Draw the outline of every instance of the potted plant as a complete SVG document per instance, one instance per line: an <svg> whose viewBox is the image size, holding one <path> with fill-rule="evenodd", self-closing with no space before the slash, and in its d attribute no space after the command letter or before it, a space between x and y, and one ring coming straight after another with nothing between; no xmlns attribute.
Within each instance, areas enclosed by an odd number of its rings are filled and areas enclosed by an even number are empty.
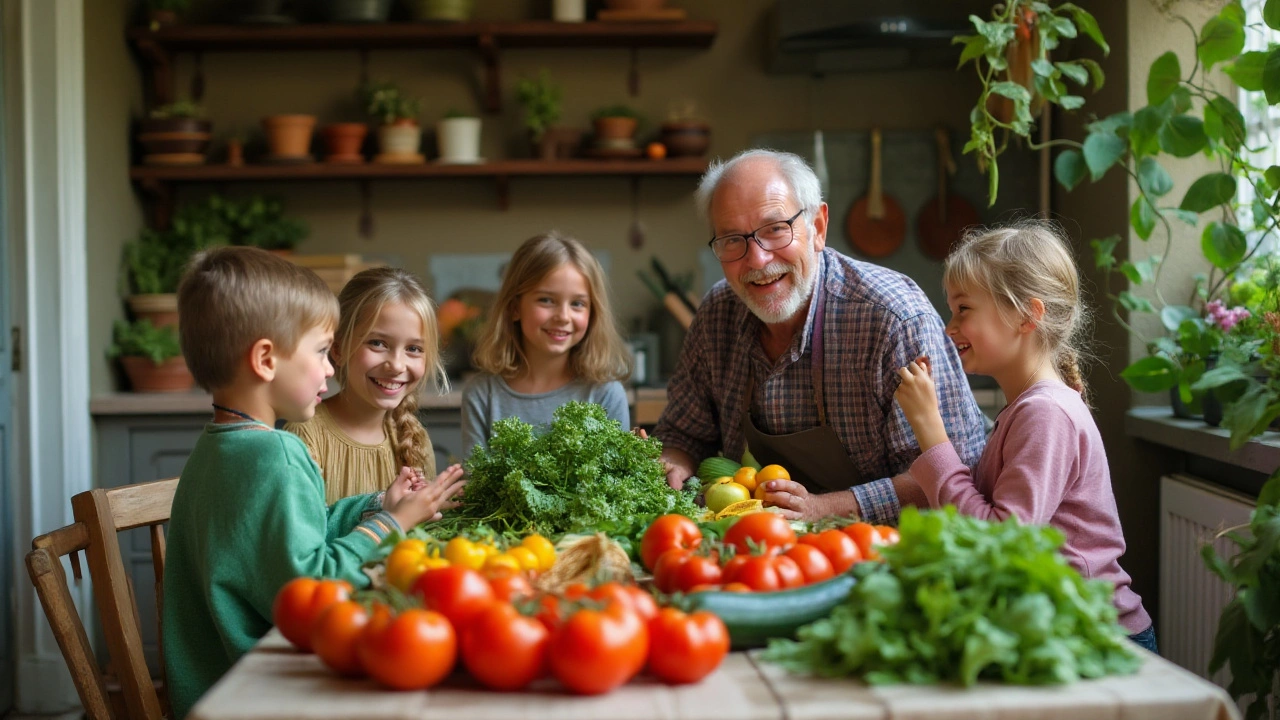
<svg viewBox="0 0 1280 720"><path fill-rule="evenodd" d="M473 164L481 161L479 150L481 131L481 119L467 114L451 108L437 124L436 128L439 162L454 164Z"/></svg>
<svg viewBox="0 0 1280 720"><path fill-rule="evenodd" d="M129 323L117 320L113 328L113 341L107 352L109 358L119 359L134 392L179 392L192 390L194 380L182 356L176 326L156 327L146 318Z"/></svg>
<svg viewBox="0 0 1280 720"><path fill-rule="evenodd" d="M518 81L516 87L516 96L524 111L524 124L529 133L536 155L545 160L551 160L561 155L561 146L566 129L556 128L554 124L560 119L562 111L561 98L561 88L552 81L547 70L542 69L536 78L523 78Z"/></svg>
<svg viewBox="0 0 1280 720"><path fill-rule="evenodd" d="M367 85L362 92L364 104L367 113L379 122L378 136L381 153L374 158L374 162L397 163L421 163L426 161L420 152L421 134L417 121L421 105L421 99L407 96L397 84L385 81Z"/></svg>
<svg viewBox="0 0 1280 720"><path fill-rule="evenodd" d="M693 103L689 102L671 113L667 121L662 124L659 131L659 140L665 148L669 157L696 157L704 155L710 147L710 125L704 120L696 116L693 107Z"/></svg>
<svg viewBox="0 0 1280 720"><path fill-rule="evenodd" d="M231 244L256 247L279 254L290 254L308 234L306 223L284 216L283 205L279 200L257 195L237 201L225 198L219 195L213 195L208 199L207 206L226 226L225 235Z"/></svg>
<svg viewBox="0 0 1280 720"><path fill-rule="evenodd" d="M203 164L212 138L212 124L204 116L203 108L191 100L181 99L172 103L155 107L139 123L136 137L143 149L143 163L154 165L186 165Z"/></svg>
<svg viewBox="0 0 1280 720"><path fill-rule="evenodd" d="M459 22L469 20L472 16L474 5L474 0L405 0L413 19L421 21L446 21Z"/></svg>
<svg viewBox="0 0 1280 720"><path fill-rule="evenodd" d="M373 23L386 22L390 15L392 0L327 0L324 7L326 19L331 22Z"/></svg>
<svg viewBox="0 0 1280 720"><path fill-rule="evenodd" d="M176 24L179 20L180 14L186 12L190 6L190 0L147 0L149 28L153 31L165 26Z"/></svg>
<svg viewBox="0 0 1280 720"><path fill-rule="evenodd" d="M185 207L176 212L169 230L161 231L144 228L136 239L124 244L121 283L129 307L135 318L150 320L154 327L176 325L178 321L176 291L182 273L191 257L200 250L227 243L229 238L223 221L198 207Z"/></svg>
<svg viewBox="0 0 1280 720"><path fill-rule="evenodd" d="M619 157L624 158L641 156L642 152L637 146L635 136L639 125L640 117L635 110L625 105L614 105L598 109L592 115L595 133L594 143L591 149L591 154L605 158Z"/></svg>
<svg viewBox="0 0 1280 720"><path fill-rule="evenodd" d="M316 122L316 116L303 114L280 114L263 117L262 123L269 149L268 162L307 162L312 160L310 149L312 135Z"/></svg>

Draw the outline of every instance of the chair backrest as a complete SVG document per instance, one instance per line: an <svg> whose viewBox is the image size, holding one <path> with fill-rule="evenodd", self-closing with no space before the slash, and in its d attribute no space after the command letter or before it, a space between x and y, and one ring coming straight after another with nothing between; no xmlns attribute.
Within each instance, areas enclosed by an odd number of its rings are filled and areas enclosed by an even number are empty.
<svg viewBox="0 0 1280 720"><path fill-rule="evenodd" d="M157 618L162 617L165 542L163 524L168 521L178 478L157 481L80 493L71 498L75 524L36 538L27 565L39 593L42 582L51 589L39 594L64 654L90 718L108 718L112 715L94 715L91 705L96 708L106 682L88 647L87 636L71 602L59 556L71 552L73 567L79 577L75 552L86 552L98 612L112 665L129 718L163 718L167 713L167 699L159 694L149 672L143 650L138 610L133 588L123 562L118 532L149 526L155 577ZM92 679L85 668L92 668Z"/></svg>

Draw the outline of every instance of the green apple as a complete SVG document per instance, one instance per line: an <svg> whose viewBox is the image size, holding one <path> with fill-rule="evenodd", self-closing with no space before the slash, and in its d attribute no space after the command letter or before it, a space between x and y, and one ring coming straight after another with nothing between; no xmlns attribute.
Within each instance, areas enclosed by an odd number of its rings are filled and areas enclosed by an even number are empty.
<svg viewBox="0 0 1280 720"><path fill-rule="evenodd" d="M727 478L722 478L723 482L718 482L710 487L706 492L705 497L706 507L713 512L717 513L734 503L750 499L751 495L746 487Z"/></svg>

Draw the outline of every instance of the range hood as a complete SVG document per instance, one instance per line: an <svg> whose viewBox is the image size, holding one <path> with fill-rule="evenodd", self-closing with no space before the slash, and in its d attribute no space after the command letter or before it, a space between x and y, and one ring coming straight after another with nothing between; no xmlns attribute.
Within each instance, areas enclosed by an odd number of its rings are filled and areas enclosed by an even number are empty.
<svg viewBox="0 0 1280 720"><path fill-rule="evenodd" d="M766 72L817 74L878 71L926 67L955 68L961 48L950 43L953 36L975 32L969 18L970 14L989 19L993 0L777 0L769 26Z"/></svg>

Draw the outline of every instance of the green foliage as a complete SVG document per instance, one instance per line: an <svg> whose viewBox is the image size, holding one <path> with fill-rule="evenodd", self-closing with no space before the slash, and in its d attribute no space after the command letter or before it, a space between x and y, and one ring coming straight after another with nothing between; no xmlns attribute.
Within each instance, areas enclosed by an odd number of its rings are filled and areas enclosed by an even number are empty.
<svg viewBox="0 0 1280 720"><path fill-rule="evenodd" d="M674 513L696 516L699 512L693 501L695 488L680 491L670 490L660 461L661 445L656 439L641 439L607 417L601 405L572 401L557 409L548 428L537 428L514 417L496 422L487 449L476 445L466 463L469 480L465 504L447 514L442 522L449 526L466 527L482 522L504 531L535 530L550 535L581 531L593 532L600 527L631 528L635 518Z"/></svg>
<svg viewBox="0 0 1280 720"><path fill-rule="evenodd" d="M465 112L456 108L450 108L442 115L443 119L473 118L476 117L474 114Z"/></svg>
<svg viewBox="0 0 1280 720"><path fill-rule="evenodd" d="M365 85L360 92L361 101L368 114L383 124L389 125L401 120L416 121L421 111L421 98L406 96L398 84L388 81L382 81Z"/></svg>
<svg viewBox="0 0 1280 720"><path fill-rule="evenodd" d="M591 116L592 120L598 120L604 118L630 118L638 121L642 118L638 112L629 106L622 104L608 106L602 107L594 111Z"/></svg>
<svg viewBox="0 0 1280 720"><path fill-rule="evenodd" d="M145 319L129 323L118 320L113 325L113 341L106 354L111 358L140 356L148 358L158 365L166 360L181 355L179 338L174 326L155 328L149 320Z"/></svg>
<svg viewBox="0 0 1280 720"><path fill-rule="evenodd" d="M1227 665L1232 677L1228 690L1234 698L1253 697L1246 711L1246 720L1268 716L1268 703L1280 665L1280 524L1280 470L1271 476L1262 489L1245 535L1226 531L1223 535L1237 545L1237 551L1229 557L1219 556L1212 544L1206 543L1202 548L1202 555L1209 569L1237 589L1235 596L1221 614L1209 672L1214 673Z"/></svg>
<svg viewBox="0 0 1280 720"><path fill-rule="evenodd" d="M543 133L561 117L561 88L552 81L547 70L543 68L536 79L520 79L516 85L517 100L524 107L525 126L532 134L535 142L541 139Z"/></svg>
<svg viewBox="0 0 1280 720"><path fill-rule="evenodd" d="M256 195L240 200L228 199L216 194L209 197L205 204L189 206L189 212L207 218L209 222L222 224L222 232L230 244L257 247L267 250L286 250L295 248L308 234L309 230L305 223L294 218L285 217L282 204L279 200ZM175 218L175 226L184 218Z"/></svg>
<svg viewBox="0 0 1280 720"><path fill-rule="evenodd" d="M200 119L204 117L205 113L201 105L189 99L179 99L174 102L153 108L149 113L149 118L158 120L184 118Z"/></svg>
<svg viewBox="0 0 1280 720"><path fill-rule="evenodd" d="M1028 685L1069 683L1078 679L1133 672L1141 664L1117 619L1111 582L1083 579L1059 552L1064 537L1055 527L1020 525L1014 517L998 524L960 515L952 506L932 513L905 508L901 517L899 544L880 548L885 563L862 563L853 570L859 580L846 603L836 608L829 617L798 630L798 640L772 640L764 658L797 672L827 676L859 675L871 684L957 682L969 687L981 679Z"/></svg>

